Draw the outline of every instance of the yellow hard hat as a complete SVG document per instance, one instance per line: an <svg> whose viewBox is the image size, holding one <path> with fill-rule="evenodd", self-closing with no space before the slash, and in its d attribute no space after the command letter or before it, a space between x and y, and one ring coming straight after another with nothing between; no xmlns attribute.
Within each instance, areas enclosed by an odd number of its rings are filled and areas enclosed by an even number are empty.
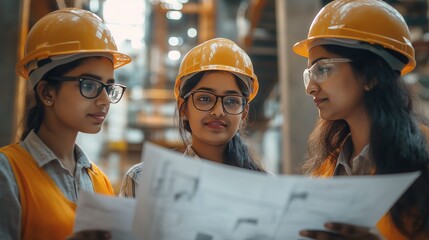
<svg viewBox="0 0 429 240"><path fill-rule="evenodd" d="M256 95L259 88L258 79L254 72L252 63L247 53L231 40L223 38L216 38L207 41L191 49L184 57L181 63L174 87L174 92L176 99L178 99L180 90L184 82L192 76L203 71L214 70L227 71L237 76L244 81L250 90L249 103Z"/></svg>
<svg viewBox="0 0 429 240"><path fill-rule="evenodd" d="M380 0L337 0L331 2L321 9L313 21L309 30L307 39L294 44L293 51L297 54L308 58L310 48L314 42L323 39L352 40L365 43L372 46L379 45L405 56L409 61L402 64L399 70L402 75L414 70L416 64L415 57L415 52L411 42L410 32L404 19L398 11L388 4ZM388 62L392 59L387 59L383 56ZM377 53L377 49L373 52Z"/></svg>
<svg viewBox="0 0 429 240"><path fill-rule="evenodd" d="M38 62L57 56L83 54L94 56L108 56L112 59L115 69L130 62L131 58L126 54L118 52L116 44L110 32L99 17L93 13L87 10L72 8L66 8L49 13L39 20L32 28L29 33L26 41L24 58L17 63L16 68L17 73L28 80L31 71L38 67Z"/></svg>

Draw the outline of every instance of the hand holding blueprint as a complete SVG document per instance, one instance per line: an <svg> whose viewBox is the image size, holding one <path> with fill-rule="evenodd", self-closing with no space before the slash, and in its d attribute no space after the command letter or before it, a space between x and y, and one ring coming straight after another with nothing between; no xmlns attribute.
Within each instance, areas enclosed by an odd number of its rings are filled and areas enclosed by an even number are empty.
<svg viewBox="0 0 429 240"><path fill-rule="evenodd" d="M122 198L90 193L81 190L79 194L78 206L76 212L76 218L73 232L76 232L84 230L103 230L111 232L113 239L130 240L135 239L131 231L135 210L135 199Z"/></svg>
<svg viewBox="0 0 429 240"><path fill-rule="evenodd" d="M330 221L347 223L370 227L374 227L377 222L414 180L418 177L420 173L411 173L379 176L337 177L333 179L314 179L302 176L273 176L242 169L184 157L180 154L151 144L145 144L143 157L144 165L136 199L115 198L82 192L79 198L74 231L99 229L111 231L114 239L173 240L281 240L300 239L298 232L304 229L324 229L323 224Z"/></svg>

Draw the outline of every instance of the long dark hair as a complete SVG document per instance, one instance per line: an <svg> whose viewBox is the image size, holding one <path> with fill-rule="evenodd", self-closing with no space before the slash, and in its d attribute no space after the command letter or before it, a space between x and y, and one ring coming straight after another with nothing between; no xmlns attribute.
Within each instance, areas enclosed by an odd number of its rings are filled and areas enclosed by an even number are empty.
<svg viewBox="0 0 429 240"><path fill-rule="evenodd" d="M244 130L245 121L243 121L238 132L234 136L228 143L224 153L225 164L229 165L262 172L266 172L261 163L256 157L250 150L244 136L245 135ZM196 86L207 71L203 72L199 72L186 81L184 85L181 89L179 95L182 98ZM187 137L187 132L192 134L192 129L191 129L187 120L179 120L179 129L182 140L185 144L189 144L189 140ZM244 97L248 97L250 94L249 90L245 83L236 76L235 75L235 80L241 92ZM187 98L179 107L178 112L182 112L189 98Z"/></svg>
<svg viewBox="0 0 429 240"><path fill-rule="evenodd" d="M40 81L29 91L26 97L26 105L29 106L27 111L24 117L24 130L22 134L20 139L24 140L29 133L33 130L37 133L43 121L45 112L43 104L37 92L37 85ZM41 81L44 81L50 77L55 77L62 76L68 72L79 66L82 62L89 58L82 58L56 67L46 73L41 79ZM46 87L49 87L54 89L58 92L61 86L62 82L60 81L46 81L47 83Z"/></svg>
<svg viewBox="0 0 429 240"><path fill-rule="evenodd" d="M369 142L370 156L376 167L376 174L398 173L416 171L421 171L421 175L416 181L390 210L390 214L394 223L403 234L412 239L421 234L427 234L429 230L429 178L428 174L429 164L428 144L425 137L420 128L426 128L415 110L412 100L413 96L398 72L391 69L385 60L377 55L365 50L353 49L339 46L325 45L324 48L328 51L344 57L356 60L350 63L356 76L362 76L366 84L370 85L375 83L374 87L369 91L365 93L363 100L371 120L370 137ZM308 159L304 166L307 173L311 173L320 167L324 161L333 161L338 158L339 149L346 136L351 132L345 120L330 121L321 119L317 124L308 141ZM402 61L407 62L402 56L398 56Z"/></svg>

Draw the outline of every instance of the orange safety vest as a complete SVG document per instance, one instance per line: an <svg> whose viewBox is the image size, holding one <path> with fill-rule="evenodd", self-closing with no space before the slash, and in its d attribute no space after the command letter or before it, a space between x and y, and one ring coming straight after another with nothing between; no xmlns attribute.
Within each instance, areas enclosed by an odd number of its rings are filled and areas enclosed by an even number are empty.
<svg viewBox="0 0 429 240"><path fill-rule="evenodd" d="M20 197L22 225L21 228L21 239L36 239L53 240L63 239L72 234L75 217L76 204L67 199L49 175L41 168L37 164L29 152L28 152L18 144L14 144L0 148L0 152L4 154L8 159L16 180L19 191ZM92 170L88 168L88 173L92 181L95 193L113 195L114 191L109 180L99 168L92 164Z"/></svg>
<svg viewBox="0 0 429 240"><path fill-rule="evenodd" d="M387 213L381 218L377 224L377 227L380 232L386 239L391 240L407 240L407 238L397 229L392 220L389 214L390 213ZM312 174L312 176L323 177L333 177L336 164L336 160L335 162L332 157L327 159L326 159L319 168L315 170Z"/></svg>

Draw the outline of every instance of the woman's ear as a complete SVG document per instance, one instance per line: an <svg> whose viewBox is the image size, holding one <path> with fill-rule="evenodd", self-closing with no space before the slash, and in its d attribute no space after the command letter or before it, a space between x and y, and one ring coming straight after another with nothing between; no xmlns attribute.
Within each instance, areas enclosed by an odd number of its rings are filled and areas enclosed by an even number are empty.
<svg viewBox="0 0 429 240"><path fill-rule="evenodd" d="M46 105L49 106L53 105L54 101L54 99L53 97L55 92L53 88L52 89L46 81L41 81L37 84L36 88L36 92L41 101L42 102Z"/></svg>
<svg viewBox="0 0 429 240"><path fill-rule="evenodd" d="M365 83L364 88L365 91L369 91L373 89L378 83L378 82L375 78L371 80L367 83Z"/></svg>
<svg viewBox="0 0 429 240"><path fill-rule="evenodd" d="M186 104L185 106L186 101L184 101L181 97L178 102L179 115L180 119L185 121L188 120L187 115L187 111Z"/></svg>

